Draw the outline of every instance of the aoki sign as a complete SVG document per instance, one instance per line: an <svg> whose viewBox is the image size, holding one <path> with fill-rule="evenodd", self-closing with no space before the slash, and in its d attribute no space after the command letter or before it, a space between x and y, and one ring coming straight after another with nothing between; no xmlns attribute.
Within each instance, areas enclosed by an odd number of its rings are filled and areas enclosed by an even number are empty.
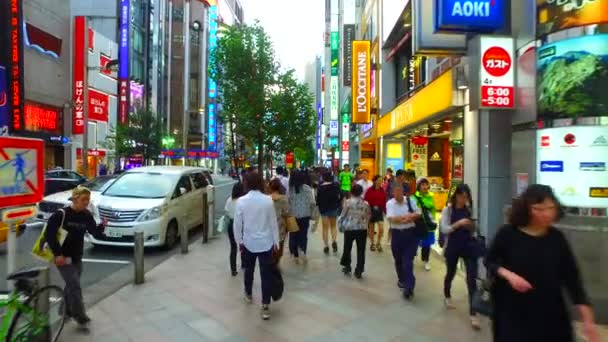
<svg viewBox="0 0 608 342"><path fill-rule="evenodd" d="M493 32L501 29L505 27L506 2L502 0L435 0L435 30L438 32Z"/></svg>
<svg viewBox="0 0 608 342"><path fill-rule="evenodd" d="M371 82L370 71L370 41L353 41L352 46L352 59L353 63L352 82L352 123L357 124L362 124L369 123L371 118L370 87Z"/></svg>

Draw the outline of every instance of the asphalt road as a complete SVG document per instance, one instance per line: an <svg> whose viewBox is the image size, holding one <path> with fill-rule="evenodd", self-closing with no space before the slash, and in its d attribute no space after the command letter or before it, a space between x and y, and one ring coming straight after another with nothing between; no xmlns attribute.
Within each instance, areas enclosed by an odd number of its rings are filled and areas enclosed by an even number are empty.
<svg viewBox="0 0 608 342"><path fill-rule="evenodd" d="M104 280L127 267L132 268L133 252L132 248L119 248L100 246L94 247L86 241L83 260L84 264L81 284L85 291L85 297L88 288ZM17 269L42 264L42 263L31 256L31 249L43 226L28 227L24 234L18 238L17 259ZM215 215L216 221L223 213L224 204L230 193L234 182L231 178L220 176L214 176L216 200L215 205ZM179 245L170 251L159 248L146 248L145 253L145 268L150 269L168 258L175 253L179 253ZM0 244L0 289L6 289L7 264L6 249L6 244ZM51 283L61 286L64 284L55 268L51 270ZM191 241L202 239L202 229L199 228L190 232ZM109 295L111 292L102 295Z"/></svg>

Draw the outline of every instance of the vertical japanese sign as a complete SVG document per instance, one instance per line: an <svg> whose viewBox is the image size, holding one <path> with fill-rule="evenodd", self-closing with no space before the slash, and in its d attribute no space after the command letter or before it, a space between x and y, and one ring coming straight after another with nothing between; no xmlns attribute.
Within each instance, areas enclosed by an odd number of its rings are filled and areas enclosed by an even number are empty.
<svg viewBox="0 0 608 342"><path fill-rule="evenodd" d="M348 162L349 158L350 140L350 129L349 116L347 113L343 113L342 116L342 129L341 144L342 158L343 162Z"/></svg>
<svg viewBox="0 0 608 342"><path fill-rule="evenodd" d="M330 119L333 120L338 120L339 104L339 81L338 76L331 76L330 85Z"/></svg>
<svg viewBox="0 0 608 342"><path fill-rule="evenodd" d="M482 36L480 39L480 55L482 68L480 69L481 89L481 104L480 108L497 108L510 109L514 108L514 47L513 39L509 37L504 37Z"/></svg>
<svg viewBox="0 0 608 342"><path fill-rule="evenodd" d="M217 150L216 106L217 90L217 84L215 80L210 77L208 79L208 102L209 100L208 109L208 129L207 136L208 150L213 151ZM218 16L218 7L215 5L209 7L209 63L211 63L211 55L217 46Z"/></svg>
<svg viewBox="0 0 608 342"><path fill-rule="evenodd" d="M118 101L119 106L118 111L118 120L120 124L127 124L128 122L130 93L130 83L129 57L130 12L130 0L120 0L119 50L118 92L119 96Z"/></svg>
<svg viewBox="0 0 608 342"><path fill-rule="evenodd" d="M320 149L321 147L322 126L323 119L323 115L321 103L319 102L317 105L317 112L318 116L317 125L317 149Z"/></svg>
<svg viewBox="0 0 608 342"><path fill-rule="evenodd" d="M22 130L24 121L23 114L23 108L24 104L23 95L23 33L22 0L9 0L0 2L0 115L0 135L8 135L9 130Z"/></svg>
<svg viewBox="0 0 608 342"><path fill-rule="evenodd" d="M73 135L79 135L84 133L84 113L85 103L84 103L86 87L85 76L85 72L84 68L86 55L85 41L86 27L86 20L84 16L76 16L74 19L74 42L73 51L74 55L73 60L73 97L72 95L73 105L72 132Z"/></svg>
<svg viewBox="0 0 608 342"><path fill-rule="evenodd" d="M352 44L355 38L355 24L344 25L344 39L343 54L344 58L343 69L343 82L344 86L351 86L352 82Z"/></svg>
<svg viewBox="0 0 608 342"><path fill-rule="evenodd" d="M371 119L371 112L370 95L371 91L370 58L370 41L354 41L352 50L353 68L352 73L353 77L352 96L352 122L358 124L369 123Z"/></svg>
<svg viewBox="0 0 608 342"><path fill-rule="evenodd" d="M330 40L331 56L331 76L338 76L339 66L339 33L334 31L335 32L331 32Z"/></svg>

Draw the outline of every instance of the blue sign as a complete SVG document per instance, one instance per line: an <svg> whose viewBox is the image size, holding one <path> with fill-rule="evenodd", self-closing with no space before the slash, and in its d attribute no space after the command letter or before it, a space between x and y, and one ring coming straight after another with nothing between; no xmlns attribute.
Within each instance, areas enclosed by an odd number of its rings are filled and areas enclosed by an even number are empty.
<svg viewBox="0 0 608 342"><path fill-rule="evenodd" d="M8 75L4 66L0 66L0 136L8 135L8 131L11 123L10 119L10 112L8 106L8 92L7 81Z"/></svg>
<svg viewBox="0 0 608 342"><path fill-rule="evenodd" d="M540 171L543 172L564 172L564 162L562 161L541 161L540 164Z"/></svg>
<svg viewBox="0 0 608 342"><path fill-rule="evenodd" d="M579 166L579 170L582 171L599 171L601 172L606 171L606 163L604 162L581 162Z"/></svg>
<svg viewBox="0 0 608 342"><path fill-rule="evenodd" d="M118 77L122 79L129 79L129 51L130 7L130 0L120 0L120 12L119 43L119 64Z"/></svg>
<svg viewBox="0 0 608 342"><path fill-rule="evenodd" d="M215 104L211 103L208 106L208 147L210 151L215 151L216 149L216 109Z"/></svg>
<svg viewBox="0 0 608 342"><path fill-rule="evenodd" d="M321 103L318 103L317 106L318 119L317 122L317 149L320 149L321 147L321 142L322 126L323 114L322 110Z"/></svg>
<svg viewBox="0 0 608 342"><path fill-rule="evenodd" d="M217 137L216 114L216 107L214 103L217 97L217 84L215 80L210 77L208 79L208 98L210 102L208 106L208 147L210 151L217 151ZM218 39L217 35L218 27L218 6L209 6L209 41L208 45L209 53L209 60L211 63L211 54L217 47L217 43Z"/></svg>
<svg viewBox="0 0 608 342"><path fill-rule="evenodd" d="M504 28L507 8L506 1L502 0L435 0L435 31L462 32L493 32Z"/></svg>

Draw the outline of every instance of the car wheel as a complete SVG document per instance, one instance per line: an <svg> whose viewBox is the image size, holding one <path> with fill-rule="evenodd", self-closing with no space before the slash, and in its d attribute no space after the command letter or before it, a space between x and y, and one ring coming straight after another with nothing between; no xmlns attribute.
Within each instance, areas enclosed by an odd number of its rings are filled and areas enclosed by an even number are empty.
<svg viewBox="0 0 608 342"><path fill-rule="evenodd" d="M166 231L165 240L165 248L170 249L171 249L176 245L178 238L178 227L176 221L171 221L168 226Z"/></svg>

